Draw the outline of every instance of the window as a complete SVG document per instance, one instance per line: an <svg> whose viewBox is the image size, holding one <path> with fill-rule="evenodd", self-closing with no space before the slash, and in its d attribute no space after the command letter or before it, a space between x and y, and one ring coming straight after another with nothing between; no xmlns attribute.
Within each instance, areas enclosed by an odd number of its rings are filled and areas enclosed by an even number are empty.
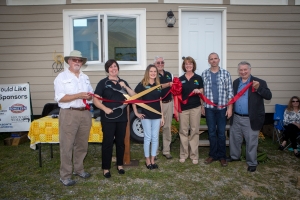
<svg viewBox="0 0 300 200"><path fill-rule="evenodd" d="M64 54L67 55L74 49L81 51L84 57L88 58L87 66L82 69L88 71L104 70L103 66L108 59L115 59L122 66L122 70L141 70L145 69L146 63L146 9L141 9L129 10L123 9L121 10L64 10Z"/></svg>
<svg viewBox="0 0 300 200"><path fill-rule="evenodd" d="M66 0L58 0L44 1L28 0L6 0L6 5L10 6L15 5L51 5L66 4Z"/></svg>
<svg viewBox="0 0 300 200"><path fill-rule="evenodd" d="M184 3L199 4L223 4L223 0L164 0L164 3Z"/></svg>
<svg viewBox="0 0 300 200"><path fill-rule="evenodd" d="M233 5L288 5L288 0L230 0L230 4Z"/></svg>

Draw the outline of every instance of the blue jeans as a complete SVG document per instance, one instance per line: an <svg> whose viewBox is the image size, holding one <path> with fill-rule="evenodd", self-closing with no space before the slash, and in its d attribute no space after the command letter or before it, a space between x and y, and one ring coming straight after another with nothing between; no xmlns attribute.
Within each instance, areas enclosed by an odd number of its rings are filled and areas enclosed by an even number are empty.
<svg viewBox="0 0 300 200"><path fill-rule="evenodd" d="M220 110L216 108L205 108L205 113L208 130L210 145L210 149L209 156L213 158L215 160L226 159L226 141L225 130L227 118L225 115L227 110L227 108Z"/></svg>
<svg viewBox="0 0 300 200"><path fill-rule="evenodd" d="M156 154L158 147L158 140L160 124L161 119L143 119L141 120L144 132L144 154L146 158L150 157L150 141L151 143L151 156L156 156Z"/></svg>

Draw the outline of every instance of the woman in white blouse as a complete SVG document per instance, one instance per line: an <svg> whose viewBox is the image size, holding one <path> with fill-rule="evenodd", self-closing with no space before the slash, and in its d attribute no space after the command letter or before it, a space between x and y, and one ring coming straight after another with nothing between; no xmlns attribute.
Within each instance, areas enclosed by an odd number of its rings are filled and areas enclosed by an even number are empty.
<svg viewBox="0 0 300 200"><path fill-rule="evenodd" d="M283 141L281 145L279 146L279 150L283 150L284 149L288 139L290 139L292 146L294 150L294 155L299 158L300 158L300 154L297 149L297 139L296 139L300 131L300 108L299 97L295 96L293 96L290 100L286 109L284 113L284 118L283 120L284 124Z"/></svg>

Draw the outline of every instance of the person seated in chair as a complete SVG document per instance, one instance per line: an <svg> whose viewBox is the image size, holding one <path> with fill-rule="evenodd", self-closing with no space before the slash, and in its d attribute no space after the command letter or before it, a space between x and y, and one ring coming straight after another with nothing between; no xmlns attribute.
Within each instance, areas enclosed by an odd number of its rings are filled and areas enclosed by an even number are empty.
<svg viewBox="0 0 300 200"><path fill-rule="evenodd" d="M288 140L289 138L294 151L294 155L298 158L300 158L300 154L297 149L297 136L300 131L300 110L299 97L295 96L293 96L289 101L288 105L284 113L284 117L283 122L284 124L283 141L279 147L278 149L283 151L285 147Z"/></svg>

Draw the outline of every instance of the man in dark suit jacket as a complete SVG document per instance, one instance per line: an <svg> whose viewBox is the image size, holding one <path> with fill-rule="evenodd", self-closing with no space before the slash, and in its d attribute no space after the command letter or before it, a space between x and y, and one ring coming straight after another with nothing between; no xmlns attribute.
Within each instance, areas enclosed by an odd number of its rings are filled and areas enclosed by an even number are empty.
<svg viewBox="0 0 300 200"><path fill-rule="evenodd" d="M230 126L230 158L226 161L236 161L240 160L241 152L241 147L244 137L246 142L246 161L248 165L248 171L252 172L256 171L257 161L257 156L258 136L261 129L264 123L265 112L264 105L264 99L269 100L272 98L272 94L270 90L267 85L266 81L255 77L251 75L251 64L245 61L243 61L238 64L239 79L238 77L233 83L233 90L235 95L250 83L253 82L253 84L234 104L233 108L234 114L231 119Z"/></svg>

